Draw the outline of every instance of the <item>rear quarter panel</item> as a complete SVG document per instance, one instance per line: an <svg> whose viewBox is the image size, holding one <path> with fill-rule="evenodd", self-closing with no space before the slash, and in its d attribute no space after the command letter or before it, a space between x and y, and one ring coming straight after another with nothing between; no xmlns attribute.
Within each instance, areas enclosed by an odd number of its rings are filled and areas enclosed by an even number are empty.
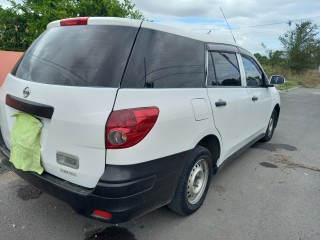
<svg viewBox="0 0 320 240"><path fill-rule="evenodd" d="M136 145L125 149L107 150L106 164L123 165L140 163L186 151L194 148L199 141L204 137L211 134L216 135L219 139L219 135L214 126L210 103L205 89L201 88L195 89L120 89L115 103L114 110L142 107L155 106L159 108L159 116L154 127L142 141ZM208 118L196 122L191 100L196 98L205 99L208 105Z"/></svg>

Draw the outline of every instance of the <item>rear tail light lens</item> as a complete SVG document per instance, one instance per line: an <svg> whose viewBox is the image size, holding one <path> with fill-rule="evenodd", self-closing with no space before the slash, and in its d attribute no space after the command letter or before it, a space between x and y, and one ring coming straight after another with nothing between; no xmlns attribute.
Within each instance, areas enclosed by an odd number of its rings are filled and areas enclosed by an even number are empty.
<svg viewBox="0 0 320 240"><path fill-rule="evenodd" d="M66 26L83 25L87 25L87 22L89 17L79 17L77 18L69 18L60 20L60 26Z"/></svg>
<svg viewBox="0 0 320 240"><path fill-rule="evenodd" d="M156 122L159 114L159 109L156 107L149 107L145 108L138 108L121 110L113 111L110 116L107 122L106 127L106 149L114 149L127 148L133 146L141 141L150 131Z"/></svg>
<svg viewBox="0 0 320 240"><path fill-rule="evenodd" d="M96 217L106 219L110 219L112 218L112 214L106 211L98 210L94 210L93 212L93 216Z"/></svg>

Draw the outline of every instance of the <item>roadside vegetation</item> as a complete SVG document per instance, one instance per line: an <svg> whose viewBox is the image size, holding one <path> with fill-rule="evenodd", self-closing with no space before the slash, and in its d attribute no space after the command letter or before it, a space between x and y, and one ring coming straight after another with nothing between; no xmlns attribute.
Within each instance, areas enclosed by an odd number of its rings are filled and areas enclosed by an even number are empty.
<svg viewBox="0 0 320 240"><path fill-rule="evenodd" d="M83 16L104 16L123 17L137 19L145 19L141 13L130 0L69 0L22 0L19 4L13 0L8 0L11 6L5 8L0 5L0 50L19 51L25 51L38 36L45 30L47 23L59 19ZM265 49L265 55L257 53L255 55L266 71L269 77L273 75L281 75L285 77L287 82L284 86L279 87L279 89L286 89L299 86L308 87L320 87L320 51L319 26L309 21L303 21L296 24L288 23L289 31L278 37L284 50L269 50L263 42L262 45Z"/></svg>
<svg viewBox="0 0 320 240"><path fill-rule="evenodd" d="M271 68L270 66L266 65L265 64L264 68L269 78L273 75L281 75L285 77L286 78L286 82L284 86L278 86L277 89L282 90L286 90L291 88L302 87L312 88L313 87L320 87L320 73L318 69L305 69L301 71L296 71L289 69L291 68L279 67L275 67Z"/></svg>
<svg viewBox="0 0 320 240"><path fill-rule="evenodd" d="M291 22L288 23L289 29L286 33L278 37L283 46L283 51L278 50L274 51L267 49L266 45L262 43L262 45L266 51L266 55L255 54L256 58L260 61L269 77L273 75L281 75L285 77L287 82L284 86L276 87L281 90L284 90L300 86L307 87L316 87L320 86L320 51L319 26L309 21L302 21L301 23L297 23L292 29Z"/></svg>
<svg viewBox="0 0 320 240"><path fill-rule="evenodd" d="M6 8L5 8L0 5L0 50L19 51L25 51L38 36L45 30L48 23L55 20L74 17L99 16L120 17L138 19L143 19L143 16L140 11L135 9L135 5L129 0L98 0L100 1L92 0L23 0L19 3L13 0L8 0L11 6Z"/></svg>

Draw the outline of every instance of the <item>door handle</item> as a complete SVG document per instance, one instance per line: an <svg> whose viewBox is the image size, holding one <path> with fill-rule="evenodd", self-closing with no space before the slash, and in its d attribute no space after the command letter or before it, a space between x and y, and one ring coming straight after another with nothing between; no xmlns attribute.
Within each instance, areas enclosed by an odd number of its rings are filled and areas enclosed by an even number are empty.
<svg viewBox="0 0 320 240"><path fill-rule="evenodd" d="M218 102L215 102L216 107L226 106L227 104L227 102L220 99Z"/></svg>
<svg viewBox="0 0 320 240"><path fill-rule="evenodd" d="M252 97L252 101L257 101L258 99L258 97L254 96Z"/></svg>

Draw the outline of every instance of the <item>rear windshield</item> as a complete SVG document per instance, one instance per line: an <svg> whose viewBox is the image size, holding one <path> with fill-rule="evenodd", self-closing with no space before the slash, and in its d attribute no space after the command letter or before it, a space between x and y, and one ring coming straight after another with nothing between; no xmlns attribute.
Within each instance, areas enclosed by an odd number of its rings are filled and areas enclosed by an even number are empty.
<svg viewBox="0 0 320 240"><path fill-rule="evenodd" d="M72 86L111 87L119 87L123 72L138 29L137 28L118 26L93 26L87 25L84 26L55 27L44 32L39 38L27 51L20 62L13 70L12 74L19 78L29 81L50 84Z"/></svg>

